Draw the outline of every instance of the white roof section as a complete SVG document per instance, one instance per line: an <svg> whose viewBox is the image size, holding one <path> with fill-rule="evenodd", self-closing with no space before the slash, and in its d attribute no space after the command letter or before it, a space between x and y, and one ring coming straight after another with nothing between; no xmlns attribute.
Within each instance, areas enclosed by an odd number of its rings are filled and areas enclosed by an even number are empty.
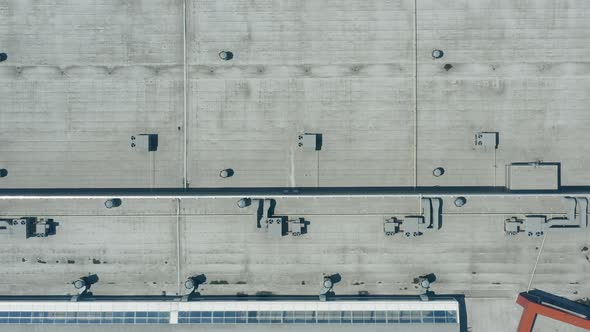
<svg viewBox="0 0 590 332"><path fill-rule="evenodd" d="M37 301L33 302L23 301L0 301L0 312L28 311L35 312L109 312L132 311L163 312L182 311L454 311L459 312L459 305L457 301L453 300L417 301L404 301L388 300L386 301L328 301L324 302L316 301L203 301L181 302L146 301L112 302L108 301L78 302L48 301Z"/></svg>

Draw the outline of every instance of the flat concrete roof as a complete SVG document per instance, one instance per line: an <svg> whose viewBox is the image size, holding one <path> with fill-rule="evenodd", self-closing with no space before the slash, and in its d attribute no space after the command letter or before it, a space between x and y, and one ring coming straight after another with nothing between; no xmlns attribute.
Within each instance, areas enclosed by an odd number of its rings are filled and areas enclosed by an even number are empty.
<svg viewBox="0 0 590 332"><path fill-rule="evenodd" d="M0 4L0 50L9 56L0 66L0 167L9 173L0 179L0 190L64 188L180 188L345 187L504 187L510 163L540 162L560 165L557 182L564 186L590 186L589 157L583 144L590 121L586 108L590 101L590 67L584 57L590 53L590 4L580 0L561 2L542 0L521 2L480 0L445 3L429 0L380 0L351 2L260 0L204 1L167 0L123 3L108 1L9 0ZM23 239L1 234L0 295L72 294L71 280L95 272L102 280L92 289L101 294L176 294L187 275L204 272L210 281L200 290L204 295L268 292L275 294L317 294L323 273L341 273L344 279L335 290L343 294L418 294L412 279L423 273L436 272L435 292L466 294L469 324L475 330L514 330L520 314L515 296L528 287L532 270L536 271L532 286L574 299L590 296L587 231L549 232L539 256L542 238L508 237L503 232L504 218L529 214L564 215L567 207L559 195L466 196L469 203L460 209L451 204L456 194L444 194L442 230L413 239L383 236L383 217L420 213L420 194L399 196L307 197L277 197L277 213L309 219L310 232L300 237L269 238L255 229L253 210L237 209L236 197L125 198L122 207L106 210L103 198L0 198L0 217L45 216L60 222L55 237ZM157 152L133 152L131 136L158 133ZM322 151L305 151L296 144L301 133L322 133ZM498 132L498 149L475 145L478 132ZM536 329L570 331L545 322ZM233 52L233 59L224 62L218 55L223 50ZM233 177L220 178L221 169L234 169ZM431 57L434 49L444 50L442 59ZM441 177L432 176L438 166L446 170Z"/></svg>
<svg viewBox="0 0 590 332"><path fill-rule="evenodd" d="M189 187L352 186L505 186L506 165L516 162L542 161L560 163L562 185L589 186L588 160L581 148L590 119L585 114L590 83L584 56L590 52L588 5L581 0L556 5L551 1L530 1L525 4L507 1L440 4L435 1L381 0L365 3L206 1L188 1L184 17L182 0L164 0L145 4L120 4L107 1L73 3L50 1L41 7L33 1L7 1L1 8L0 51L8 54L8 60L0 64L0 143L0 166L10 173L0 180L0 188L182 187L185 175ZM130 136L155 132L159 138L158 152L132 152ZM304 151L296 145L301 133L322 133L322 151ZM473 144L476 132L499 132L499 149L482 149ZM219 178L219 172L227 167L236 170L233 178ZM223 62L217 54L223 50L234 52L231 60ZM443 177L431 176L435 167L445 167ZM432 59L433 49L444 50L442 59Z"/></svg>
<svg viewBox="0 0 590 332"><path fill-rule="evenodd" d="M318 294L324 274L341 273L342 280L334 289L337 294L385 294L416 295L422 291L413 281L417 276L433 272L438 276L431 290L439 294L466 294L469 326L486 326L490 309L506 316L499 328L509 330L516 326L521 310L514 301L519 292L527 289L543 240L520 235L513 237L505 235L503 223L506 218L534 214L557 216L567 214L567 204L559 195L543 197L525 196L469 196L467 204L458 209L452 202L456 196L443 196L442 223L440 230L415 238L406 238L400 235L388 237L383 233L383 220L389 217L419 214L421 197L285 197L276 199L275 214L304 219L309 222L307 235L276 238L256 227L255 206L239 209L235 197L164 199L124 198L121 207L106 209L103 198L0 199L1 218L36 216L50 217L59 223L56 235L43 238L28 238L6 235L0 242L2 271L0 281L0 293L10 295L57 295L74 294L73 280L90 273L97 273L101 281L91 289L99 295L162 295L183 294L183 283L188 276L204 273L208 281L198 289L202 295ZM587 231L553 231L548 232L531 286L574 299L590 296L588 252L590 237Z"/></svg>

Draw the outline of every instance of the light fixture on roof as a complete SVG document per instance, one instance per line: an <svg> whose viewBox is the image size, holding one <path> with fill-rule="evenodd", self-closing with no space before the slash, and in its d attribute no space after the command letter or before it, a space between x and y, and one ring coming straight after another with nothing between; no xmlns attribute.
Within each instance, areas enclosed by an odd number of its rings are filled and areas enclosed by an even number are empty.
<svg viewBox="0 0 590 332"><path fill-rule="evenodd" d="M113 199L109 199L104 202L105 207L109 209L112 208L118 207L122 204L122 200L118 198L111 198Z"/></svg>
<svg viewBox="0 0 590 332"><path fill-rule="evenodd" d="M467 201L466 198L461 196L462 197L457 197L454 201L454 205L457 207L461 207L465 205Z"/></svg>
<svg viewBox="0 0 590 332"><path fill-rule="evenodd" d="M93 275L84 276L72 282L72 284L76 290L77 290L78 294L72 297L70 301L77 302L81 296L92 296L92 293L90 291L91 286L99 281L99 277L95 274L91 274Z"/></svg>
<svg viewBox="0 0 590 332"><path fill-rule="evenodd" d="M434 273L428 273L430 274L419 276L418 279L418 284L425 290L425 294L420 294L420 299L423 301L429 301L429 296L435 294L429 290L432 283L436 282L436 277Z"/></svg>
<svg viewBox="0 0 590 332"><path fill-rule="evenodd" d="M419 277L419 285L423 288L427 290L429 289L431 284L435 281L436 281L436 276L432 273L425 275Z"/></svg>
<svg viewBox="0 0 590 332"><path fill-rule="evenodd" d="M238 200L237 204L239 208L243 208L247 207L251 205L252 199L250 198L240 198L242 199Z"/></svg>
<svg viewBox="0 0 590 332"><path fill-rule="evenodd" d="M433 170L433 176L438 177L442 176L445 172L444 168L442 167L438 167Z"/></svg>
<svg viewBox="0 0 590 332"><path fill-rule="evenodd" d="M186 295L182 297L182 301L188 301L190 300L192 296L197 296L201 294L197 292L198 286L206 282L207 278L204 274L199 274L201 275L196 275L188 277L186 281L184 283Z"/></svg>
<svg viewBox="0 0 590 332"><path fill-rule="evenodd" d="M323 280L322 287L320 291L319 297L320 301L326 301L327 294L328 295L333 294L332 290L334 285L339 282L340 282L342 278L340 274L334 274L332 275L324 275Z"/></svg>
<svg viewBox="0 0 590 332"><path fill-rule="evenodd" d="M218 53L221 60L227 61L233 59L233 53L230 51L222 51Z"/></svg>
<svg viewBox="0 0 590 332"><path fill-rule="evenodd" d="M228 168L220 171L220 174L219 174L221 178L228 178L233 176L234 174L234 170L230 168Z"/></svg>
<svg viewBox="0 0 590 332"><path fill-rule="evenodd" d="M80 291L84 291L86 288L86 283L83 279L79 279L75 281L74 280L73 284L76 289Z"/></svg>
<svg viewBox="0 0 590 332"><path fill-rule="evenodd" d="M329 292L332 288L333 287L333 283L331 279L328 277L324 277L323 286L321 290L320 289L320 294L325 294Z"/></svg>
<svg viewBox="0 0 590 332"><path fill-rule="evenodd" d="M439 49L436 49L432 51L432 55L433 59L439 59L443 57L444 56L444 52L443 51Z"/></svg>

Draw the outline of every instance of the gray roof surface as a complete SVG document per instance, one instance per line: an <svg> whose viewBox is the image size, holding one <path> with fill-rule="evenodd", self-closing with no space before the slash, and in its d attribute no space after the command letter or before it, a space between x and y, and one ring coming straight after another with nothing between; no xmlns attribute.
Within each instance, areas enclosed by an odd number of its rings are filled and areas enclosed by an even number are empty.
<svg viewBox="0 0 590 332"><path fill-rule="evenodd" d="M514 302L517 294L527 288L543 238L509 237L503 233L503 222L507 217L534 214L564 215L567 206L560 196L473 196L463 208L457 208L451 202L455 196L443 196L443 222L439 231L411 239L398 235L387 238L383 233L384 217L415 214L419 212L419 197L295 197L277 198L275 214L306 218L309 223L308 233L298 237L274 238L256 228L255 208L238 209L235 197L216 197L172 199L124 198L121 207L106 210L102 198L54 199L0 199L2 217L29 215L53 217L59 224L55 237L25 239L17 236L5 236L0 243L2 266L0 288L1 294L73 294L72 280L89 273L97 273L101 281L91 289L97 294L138 294L153 295L182 293L182 284L189 275L205 273L209 281L198 289L203 295L272 293L277 294L318 294L323 274L341 273L343 280L334 287L337 294L356 294L361 291L377 294L419 294L413 278L433 271L438 278L431 289L439 294L466 294L469 324L475 327L485 325L490 309L506 316L499 327L513 328L518 320L520 309ZM575 299L588 296L590 292L588 254L590 239L588 231L552 231L548 233L536 271L532 286Z"/></svg>
<svg viewBox="0 0 590 332"><path fill-rule="evenodd" d="M590 186L589 156L583 143L589 126L590 70L586 57L590 52L590 4L586 1L460 1L452 3L428 0L316 1L253 0L187 1L185 35L182 0L131 2L108 1L8 0L0 3L0 52L7 52L8 60L0 64L0 167L9 171L0 181L0 188L182 188L185 181L192 187L504 186L509 163L539 161L560 163L560 181L563 186ZM559 196L473 196L461 210L452 205L453 196L444 196L442 230L414 239L386 238L381 230L384 216L416 214L421 210L419 196L282 198L277 200L277 213L309 218L310 232L298 238L271 239L255 230L253 211L237 209L236 198L126 199L120 208L105 210L104 199L0 199L0 217L49 216L61 223L55 237L24 239L7 236L0 241L0 294L72 294L71 281L87 273L99 273L101 280L94 290L102 294L174 294L190 273L206 273L210 281L225 281L229 284L205 284L203 294L272 292L278 294L317 294L322 273L342 273L344 280L336 287L338 293L417 294L412 278L433 271L439 278L433 287L439 293L466 293L472 331L507 331L515 328L521 309L514 303L517 293L527 288L542 240L504 236L503 219L514 215L566 213L564 202ZM548 233L532 286L572 298L589 297L588 232ZM129 137L144 133L158 133L158 152L144 153L131 150ZM323 133L322 151L304 151L296 145L300 133ZM498 150L475 147L474 136L479 131L500 133ZM233 51L232 61L219 60L220 50ZM234 177L218 177L225 167L235 169ZM431 51L440 48L446 55L433 61ZM445 167L444 176L431 176L435 167Z"/></svg>
<svg viewBox="0 0 590 332"><path fill-rule="evenodd" d="M552 1L530 1L524 4L507 1L444 4L434 1L417 1L415 23L412 0L344 3L315 1L296 2L188 1L186 45L187 93L186 124L184 103L183 2L164 0L138 4L104 1L72 3L51 0L42 8L32 1L9 1L1 8L0 45L10 58L0 65L0 98L3 102L0 125L2 165L10 174L0 182L1 188L102 187L179 187L183 184L186 142L186 174L191 187L338 186L371 186L450 185L503 186L507 163L541 160L561 163L563 185L590 185L590 175L583 171L589 162L579 148L590 120L586 115L589 66L583 60L589 49L588 3L576 1L554 5ZM156 154L131 152L129 137L142 133L158 133L160 142ZM299 133L322 132L324 143L321 152L301 151L296 145ZM476 150L472 140L477 131L493 131L501 134L498 150ZM228 166L236 170L236 176L222 180L218 172ZM217 57L220 50L232 50L235 58L224 62ZM431 51L438 47L446 52L442 59L432 60ZM445 166L446 176L432 177L432 169ZM442 68L447 62L454 67L448 71Z"/></svg>

